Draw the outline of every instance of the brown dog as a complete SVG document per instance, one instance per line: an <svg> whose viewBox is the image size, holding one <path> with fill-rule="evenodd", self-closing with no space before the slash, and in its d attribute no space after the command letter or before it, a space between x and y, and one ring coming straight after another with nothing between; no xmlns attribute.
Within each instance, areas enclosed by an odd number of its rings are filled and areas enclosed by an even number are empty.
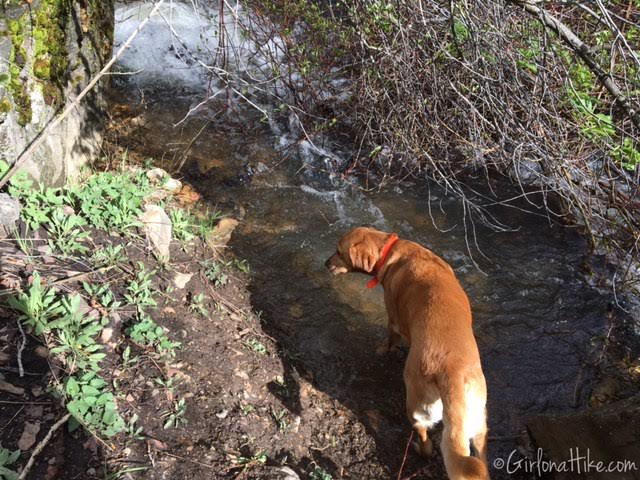
<svg viewBox="0 0 640 480"><path fill-rule="evenodd" d="M470 304L452 269L446 262L429 250L411 241L399 240L396 235L382 232L371 228L359 227L346 234L338 243L336 253L327 260L326 265L332 274L358 272L374 275L367 287L374 287L379 281L384 288L384 298L388 316L388 340L379 351L387 352L404 339L410 347L404 370L407 415L419 437L417 449L421 455L428 456L432 454L432 444L427 430L443 419L444 427L441 448L447 473L452 480L489 479L486 461L486 386L476 342L473 334ZM470 441L479 458L470 456Z"/></svg>

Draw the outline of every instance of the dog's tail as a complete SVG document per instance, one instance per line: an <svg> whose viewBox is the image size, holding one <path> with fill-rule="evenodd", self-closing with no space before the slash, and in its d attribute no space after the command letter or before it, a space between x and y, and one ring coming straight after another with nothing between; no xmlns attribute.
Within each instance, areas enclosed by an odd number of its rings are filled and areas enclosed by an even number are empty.
<svg viewBox="0 0 640 480"><path fill-rule="evenodd" d="M485 461L470 455L470 439L477 435L486 435L486 425L484 405L469 405L472 401L467 394L463 375L457 375L444 379L441 383L440 388L443 404L443 422L444 426L441 445L446 470L450 480L489 480L488 468ZM479 414L482 418L469 418Z"/></svg>

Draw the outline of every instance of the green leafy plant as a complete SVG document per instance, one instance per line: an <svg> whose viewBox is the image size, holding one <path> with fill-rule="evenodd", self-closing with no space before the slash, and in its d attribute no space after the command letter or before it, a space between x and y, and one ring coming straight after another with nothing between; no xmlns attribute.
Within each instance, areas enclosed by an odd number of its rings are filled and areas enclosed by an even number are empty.
<svg viewBox="0 0 640 480"><path fill-rule="evenodd" d="M207 260L201 264L204 268L204 273L206 278L213 283L215 287L221 287L227 284L229 280L227 275L223 270L222 265L212 260Z"/></svg>
<svg viewBox="0 0 640 480"><path fill-rule="evenodd" d="M195 219L196 223L198 236L204 240L206 240L207 237L216 224L218 223L220 219L224 217L221 211L215 210L211 213L208 209L204 214Z"/></svg>
<svg viewBox="0 0 640 480"><path fill-rule="evenodd" d="M163 426L164 429L172 428L176 428L181 424L186 422L185 415L187 406L184 398L182 398L177 401L173 403L172 409L168 411L162 413L161 417L165 418L165 422Z"/></svg>
<svg viewBox="0 0 640 480"><path fill-rule="evenodd" d="M327 471L322 468L318 466L317 465L312 473L311 471L310 477L309 475L310 480L332 480L333 478Z"/></svg>
<svg viewBox="0 0 640 480"><path fill-rule="evenodd" d="M72 376L68 377L65 386L65 392L70 399L67 404L67 408L77 423L70 424L70 429L77 428L78 424L83 424L89 431L98 432L108 437L113 436L121 432L126 428L126 424L118 412L116 403L113 394L106 389L106 382L93 372L87 372L79 378Z"/></svg>
<svg viewBox="0 0 640 480"><path fill-rule="evenodd" d="M619 144L614 146L611 152L612 157L624 168L630 171L634 171L639 164L640 166L640 151L634 147L632 139L629 137L625 137L621 145Z"/></svg>
<svg viewBox="0 0 640 480"><path fill-rule="evenodd" d="M124 262L125 258L124 253L124 249L122 245L107 245L107 246L94 252L94 253L91 257L92 264L98 267L105 266L115 266Z"/></svg>
<svg viewBox="0 0 640 480"><path fill-rule="evenodd" d="M82 227L88 223L81 217L77 215L66 215L61 208L55 208L52 212L46 227L49 233L49 238L48 242L52 251L59 250L63 255L68 256L75 253L84 253L89 249L79 242L89 236L89 232L83 231Z"/></svg>
<svg viewBox="0 0 640 480"><path fill-rule="evenodd" d="M278 410L272 408L271 415L277 426L279 431L282 432L286 431L289 426L287 418L288 413L286 409Z"/></svg>
<svg viewBox="0 0 640 480"><path fill-rule="evenodd" d="M36 230L41 226L49 222L50 217L53 210L61 207L64 203L65 198L61 189L44 187L36 188L26 172L20 170L10 179L9 194L15 198L19 198L22 202L21 217L27 224L31 230Z"/></svg>
<svg viewBox="0 0 640 480"><path fill-rule="evenodd" d="M155 273L155 271L147 271L143 263L138 261L138 271L134 279L129 284L127 288L127 292L124 296L125 300L131 305L135 305L138 311L143 312L147 306L148 307L156 306L157 304L154 298L154 291L151 278Z"/></svg>
<svg viewBox="0 0 640 480"><path fill-rule="evenodd" d="M190 310L202 316L208 316L208 311L204 305L205 296L202 292L192 297L191 303L189 306Z"/></svg>
<svg viewBox="0 0 640 480"><path fill-rule="evenodd" d="M190 241L195 237L195 233L193 231L193 224L191 216L181 208L175 208L169 211L169 216L172 223L172 230L174 237L181 241Z"/></svg>
<svg viewBox="0 0 640 480"><path fill-rule="evenodd" d="M234 258L233 260L233 264L236 269L243 273L248 274L250 271L250 267L248 262L244 259L239 260L241 259Z"/></svg>
<svg viewBox="0 0 640 480"><path fill-rule="evenodd" d="M24 236L20 235L20 232L15 228L12 233L13 238L21 251L28 257L31 256L33 249L33 241L28 237L29 231L28 226Z"/></svg>
<svg viewBox="0 0 640 480"><path fill-rule="evenodd" d="M131 354L131 348L128 344L124 350L123 349L122 357L123 365L125 368L134 365L138 362L139 358L139 357L134 355L133 357Z"/></svg>
<svg viewBox="0 0 640 480"><path fill-rule="evenodd" d="M251 349L251 350L259 354L264 355L267 353L267 349L264 344L256 339L251 339L244 343Z"/></svg>
<svg viewBox="0 0 640 480"><path fill-rule="evenodd" d="M97 372L100 368L99 363L106 355L103 351L104 347L94 339L102 330L100 319L96 316L83 315L79 310L81 299L79 294L62 298L62 305L63 315L58 319L50 323L51 327L56 329L58 345L51 350L52 353L61 355L70 372L74 372L79 369L85 371Z"/></svg>
<svg viewBox="0 0 640 480"><path fill-rule="evenodd" d="M12 452L4 448L0 444L0 480L17 480L19 476L18 473L13 470L8 468L8 466L16 462L20 456L20 450L16 450Z"/></svg>
<svg viewBox="0 0 640 480"><path fill-rule="evenodd" d="M136 343L143 346L153 346L162 354L167 354L171 356L175 356L175 351L180 345L180 343L171 341L166 334L165 330L160 326L150 317L143 313L136 320L126 331L127 335Z"/></svg>
<svg viewBox="0 0 640 480"><path fill-rule="evenodd" d="M49 331L51 327L50 323L55 316L62 312L62 306L57 298L54 290L43 287L39 274L36 271L33 276L33 281L27 292L22 292L15 296L8 297L7 302L10 308L20 312L19 320L23 322L28 327L33 329L35 336Z"/></svg>
<svg viewBox="0 0 640 480"><path fill-rule="evenodd" d="M146 176L141 172L135 175L128 172L105 172L91 176L84 185L75 192L76 202L81 209L82 215L88 220L90 224L100 229L127 234L135 227L140 226L139 217L142 213L142 200L151 193L152 189Z"/></svg>
<svg viewBox="0 0 640 480"><path fill-rule="evenodd" d="M121 306L121 302L117 301L113 293L107 284L99 285L82 282L83 288L93 301L98 303L107 313L117 310ZM101 312L103 315L103 321L106 320L104 313L106 312Z"/></svg>
<svg viewBox="0 0 640 480"><path fill-rule="evenodd" d="M265 464L268 460L268 455L264 452L260 452L250 457L239 456L237 459L237 463L241 465L256 464Z"/></svg>
<svg viewBox="0 0 640 480"><path fill-rule="evenodd" d="M140 440L144 439L144 435L142 435L143 427L136 425L139 418L137 414L134 414L127 423L126 428L126 435L136 440Z"/></svg>

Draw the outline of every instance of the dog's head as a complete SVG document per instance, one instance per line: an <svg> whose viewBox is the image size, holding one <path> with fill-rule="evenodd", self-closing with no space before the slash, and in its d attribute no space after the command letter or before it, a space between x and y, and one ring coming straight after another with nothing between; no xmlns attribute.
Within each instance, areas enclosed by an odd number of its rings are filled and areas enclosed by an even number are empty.
<svg viewBox="0 0 640 480"><path fill-rule="evenodd" d="M337 245L336 252L324 263L332 274L337 275L351 272L372 273L379 258L381 250L390 234L366 227L357 227L346 234L340 239Z"/></svg>

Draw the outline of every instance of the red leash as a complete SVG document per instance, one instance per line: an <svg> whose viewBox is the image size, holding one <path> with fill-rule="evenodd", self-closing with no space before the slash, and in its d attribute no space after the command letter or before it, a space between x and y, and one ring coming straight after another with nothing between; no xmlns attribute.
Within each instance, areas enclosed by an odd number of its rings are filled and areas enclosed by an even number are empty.
<svg viewBox="0 0 640 480"><path fill-rule="evenodd" d="M398 473L397 480L401 480L402 475L407 458L408 454L409 447L411 444L414 435L414 431L412 428L411 433L411 434L408 441L406 446L402 463L400 469Z"/></svg>
<svg viewBox="0 0 640 480"><path fill-rule="evenodd" d="M383 247L380 258L376 264L374 268L374 276L365 286L370 289L375 287L378 285L379 281L376 275L383 266L386 261L389 254L391 250L395 244L400 238L394 232L387 241Z"/></svg>

